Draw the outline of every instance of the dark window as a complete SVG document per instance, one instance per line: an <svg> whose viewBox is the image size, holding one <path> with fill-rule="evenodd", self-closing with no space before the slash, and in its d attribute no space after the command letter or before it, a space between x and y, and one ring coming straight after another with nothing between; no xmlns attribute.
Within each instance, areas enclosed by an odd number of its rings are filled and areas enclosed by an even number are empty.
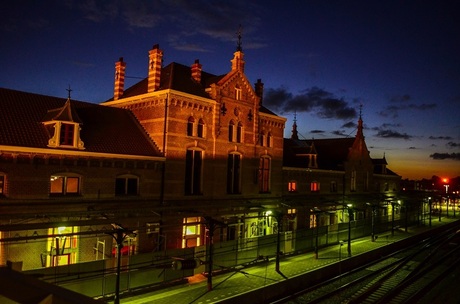
<svg viewBox="0 0 460 304"><path fill-rule="evenodd" d="M229 156L228 154L227 183L227 193L230 194L238 194L241 192L240 188L241 180L240 182L241 177L240 172L241 174L241 156L238 154L230 154Z"/></svg>
<svg viewBox="0 0 460 304"><path fill-rule="evenodd" d="M271 133L268 133L267 138L267 147L272 147L272 137Z"/></svg>
<svg viewBox="0 0 460 304"><path fill-rule="evenodd" d="M187 136L193 136L193 132L195 120L193 117L191 117L188 119L187 126Z"/></svg>
<svg viewBox="0 0 460 304"><path fill-rule="evenodd" d="M61 124L60 135L60 145L68 145L73 146L74 144L74 130L75 126L72 124L63 123Z"/></svg>
<svg viewBox="0 0 460 304"><path fill-rule="evenodd" d="M202 193L201 189L202 169L202 151L192 150L187 150L186 155L186 162L185 185L185 194L190 195L198 195Z"/></svg>
<svg viewBox="0 0 460 304"><path fill-rule="evenodd" d="M334 181L332 181L330 185L330 192L335 192L333 193L337 192L337 183Z"/></svg>
<svg viewBox="0 0 460 304"><path fill-rule="evenodd" d="M260 159L259 172L259 191L263 193L271 191L270 190L270 159L267 157L261 157Z"/></svg>
<svg viewBox="0 0 460 304"><path fill-rule="evenodd" d="M138 193L138 178L136 177L117 177L115 183L115 194L118 195L137 195Z"/></svg>
<svg viewBox="0 0 460 304"><path fill-rule="evenodd" d="M197 135L198 137L203 138L204 138L204 122L201 118L198 122Z"/></svg>
<svg viewBox="0 0 460 304"><path fill-rule="evenodd" d="M235 129L234 122L232 121L230 121L229 126L229 142L233 142L234 140L234 127Z"/></svg>
<svg viewBox="0 0 460 304"><path fill-rule="evenodd" d="M239 122L237 127L236 142L241 143L242 141L242 133L243 127L241 122Z"/></svg>

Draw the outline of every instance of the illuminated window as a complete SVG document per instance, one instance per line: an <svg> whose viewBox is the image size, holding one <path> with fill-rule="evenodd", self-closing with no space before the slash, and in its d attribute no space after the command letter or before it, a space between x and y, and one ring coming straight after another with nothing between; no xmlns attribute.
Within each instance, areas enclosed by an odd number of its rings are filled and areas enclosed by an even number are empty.
<svg viewBox="0 0 460 304"><path fill-rule="evenodd" d="M296 213L296 209L288 209L287 212L287 214L291 215L295 215Z"/></svg>
<svg viewBox="0 0 460 304"><path fill-rule="evenodd" d="M121 175L116 178L115 183L115 195L119 196L126 195L137 195L138 193L138 177L133 175Z"/></svg>
<svg viewBox="0 0 460 304"><path fill-rule="evenodd" d="M262 157L260 158L259 169L259 191L262 193L266 193L270 191L270 158L266 157Z"/></svg>
<svg viewBox="0 0 460 304"><path fill-rule="evenodd" d="M187 136L193 136L193 132L194 128L195 120L193 117L189 117L187 124Z"/></svg>
<svg viewBox="0 0 460 304"><path fill-rule="evenodd" d="M288 184L288 191L291 192L296 192L297 190L297 182L295 181L290 181Z"/></svg>
<svg viewBox="0 0 460 304"><path fill-rule="evenodd" d="M320 190L320 183L316 181L314 181L310 183L310 188L311 192L319 192Z"/></svg>
<svg viewBox="0 0 460 304"><path fill-rule="evenodd" d="M185 194L190 195L198 195L202 194L202 187L201 189L202 181L202 171L203 151L197 150L187 150L186 155L186 161L185 184Z"/></svg>
<svg viewBox="0 0 460 304"><path fill-rule="evenodd" d="M237 194L241 193L240 184L241 186L241 156L242 155L233 153L228 155L227 176L227 193L230 194Z"/></svg>
<svg viewBox="0 0 460 304"><path fill-rule="evenodd" d="M188 218L184 218L183 221L182 245L182 248L187 248L199 246L201 245L201 236L200 238L201 230L200 217L190 217Z"/></svg>
<svg viewBox="0 0 460 304"><path fill-rule="evenodd" d="M79 232L79 227L60 227L56 228L51 228L48 230L48 234L53 237L48 238L47 245L47 252L50 252L46 256L42 255L42 260L43 266L50 267L56 266L63 265L75 264L77 260L78 236L73 234Z"/></svg>
<svg viewBox="0 0 460 304"><path fill-rule="evenodd" d="M80 194L80 177L72 175L67 173L64 175L52 175L50 178L50 195L76 195Z"/></svg>

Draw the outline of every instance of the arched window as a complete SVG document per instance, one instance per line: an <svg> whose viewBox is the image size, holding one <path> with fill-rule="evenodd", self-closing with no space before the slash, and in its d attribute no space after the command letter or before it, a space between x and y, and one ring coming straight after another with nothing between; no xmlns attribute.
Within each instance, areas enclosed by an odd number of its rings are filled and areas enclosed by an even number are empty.
<svg viewBox="0 0 460 304"><path fill-rule="evenodd" d="M115 183L115 195L117 196L130 195L138 195L139 191L139 179L137 176L129 174L123 174L125 175L121 175L117 176Z"/></svg>
<svg viewBox="0 0 460 304"><path fill-rule="evenodd" d="M201 138L204 138L204 123L203 119L199 119L198 124L197 132L197 136Z"/></svg>
<svg viewBox="0 0 460 304"><path fill-rule="evenodd" d="M243 130L243 126L241 122L239 122L237 126L236 135L236 141L237 143L241 143L242 142Z"/></svg>
<svg viewBox="0 0 460 304"><path fill-rule="evenodd" d="M272 147L272 135L270 131L267 135L267 147Z"/></svg>
<svg viewBox="0 0 460 304"><path fill-rule="evenodd" d="M264 146L265 142L265 133L263 130L259 135L259 142L260 146Z"/></svg>
<svg viewBox="0 0 460 304"><path fill-rule="evenodd" d="M193 117L189 117L187 124L187 136L193 136L193 134L195 119Z"/></svg>
<svg viewBox="0 0 460 304"><path fill-rule="evenodd" d="M234 137L235 125L232 119L229 124L229 142L233 142L234 141Z"/></svg>
<svg viewBox="0 0 460 304"><path fill-rule="evenodd" d="M80 175L66 172L64 173L58 173L50 176L50 196L75 195L80 195L81 179Z"/></svg>

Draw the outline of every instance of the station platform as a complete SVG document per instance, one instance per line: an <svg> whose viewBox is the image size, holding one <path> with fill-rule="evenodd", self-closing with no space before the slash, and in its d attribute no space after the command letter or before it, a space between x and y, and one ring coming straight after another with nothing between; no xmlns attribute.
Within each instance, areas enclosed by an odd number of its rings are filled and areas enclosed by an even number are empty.
<svg viewBox="0 0 460 304"><path fill-rule="evenodd" d="M149 303L170 304L205 304L218 302L223 303L255 303L254 299L246 298L242 295L248 294L257 289L268 288L282 288L275 284L309 273L332 264L337 264L357 256L414 236L453 222L460 220L460 216L447 218L443 217L440 221L433 219L431 229L428 225L408 227L407 233L403 227L396 230L392 236L391 231L377 235L376 241L372 242L370 236L357 239L351 241L351 257L348 256L347 242L320 248L317 259L314 252L309 252L296 255L281 257L279 267L279 272L277 272L275 259L261 262L249 267L240 268L233 271L213 275L211 291L208 287L207 277L201 274L190 277L188 283L168 287L136 295L122 295L119 302L125 304L145 304Z"/></svg>

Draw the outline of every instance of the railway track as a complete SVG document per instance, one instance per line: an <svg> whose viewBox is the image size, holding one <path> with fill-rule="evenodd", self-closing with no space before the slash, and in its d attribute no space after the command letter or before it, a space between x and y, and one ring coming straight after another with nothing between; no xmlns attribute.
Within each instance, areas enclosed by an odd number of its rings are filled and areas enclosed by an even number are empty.
<svg viewBox="0 0 460 304"><path fill-rule="evenodd" d="M422 242L415 244L411 247L401 250L379 260L338 276L322 283L302 290L288 297L279 300L273 303L384 303L411 303L420 299L460 264L460 230L454 228L432 236Z"/></svg>

